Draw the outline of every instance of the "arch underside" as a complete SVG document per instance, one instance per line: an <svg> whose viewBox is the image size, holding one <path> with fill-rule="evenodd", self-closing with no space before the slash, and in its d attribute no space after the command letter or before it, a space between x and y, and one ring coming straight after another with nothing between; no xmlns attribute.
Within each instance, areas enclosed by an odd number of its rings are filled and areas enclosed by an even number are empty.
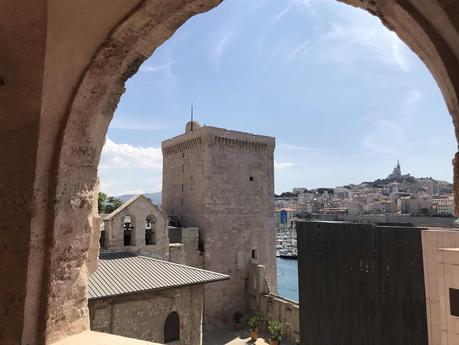
<svg viewBox="0 0 459 345"><path fill-rule="evenodd" d="M56 155L57 162L55 172L55 207L49 217L53 219L52 235L53 243L46 253L48 264L46 294L46 337L49 342L89 328L86 301L88 277L86 266L88 261L98 260L94 257L88 258L87 254L92 238L92 227L93 197L97 182L97 169L108 126L124 89L124 82L136 73L142 63L189 18L217 6L222 0L159 1L155 0L144 0L127 17L123 18L101 45L84 72L76 89L61 129L61 144ZM447 38L438 31L423 11L413 5L414 1L402 0L383 0L379 1L359 0L338 0L362 8L379 17L384 25L393 30L417 53L431 71L442 91L455 125L456 133L459 133L458 121L459 117L457 96L459 85L458 59ZM63 304L73 309L73 313L64 312ZM441 1L438 1L438 11L442 10ZM70 279L75 283L68 285L64 283ZM455 176L459 176L457 169L455 163Z"/></svg>

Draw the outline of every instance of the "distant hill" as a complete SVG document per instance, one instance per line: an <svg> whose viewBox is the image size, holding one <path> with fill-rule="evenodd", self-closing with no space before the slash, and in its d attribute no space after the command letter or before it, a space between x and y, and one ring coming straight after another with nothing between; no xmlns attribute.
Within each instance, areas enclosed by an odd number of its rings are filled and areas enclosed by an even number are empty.
<svg viewBox="0 0 459 345"><path fill-rule="evenodd" d="M162 192L157 192L155 193L143 193L143 195L144 195L148 198L156 205L161 205L162 199ZM123 203L133 197L136 194L125 194L127 195L122 195L116 197L121 200Z"/></svg>

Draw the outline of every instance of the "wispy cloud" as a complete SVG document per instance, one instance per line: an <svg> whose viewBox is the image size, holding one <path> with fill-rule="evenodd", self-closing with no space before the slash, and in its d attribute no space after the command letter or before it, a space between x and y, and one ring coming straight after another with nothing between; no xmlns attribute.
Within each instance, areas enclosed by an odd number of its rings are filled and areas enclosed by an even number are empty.
<svg viewBox="0 0 459 345"><path fill-rule="evenodd" d="M407 141L404 129L394 122L387 120L379 120L365 133L362 142L363 147L366 148L371 156L382 154L391 154L393 155L401 153L407 145Z"/></svg>
<svg viewBox="0 0 459 345"><path fill-rule="evenodd" d="M158 65L147 65L141 66L140 71L143 72L158 72L167 70L171 70L170 69L173 64L173 62L171 61L164 64Z"/></svg>
<svg viewBox="0 0 459 345"><path fill-rule="evenodd" d="M314 148L303 146L291 144L284 143L279 145L279 148L290 150L311 151L315 149Z"/></svg>
<svg viewBox="0 0 459 345"><path fill-rule="evenodd" d="M275 160L274 163L274 167L277 171L278 170L289 168L294 166L294 164L290 162L284 162L280 163Z"/></svg>
<svg viewBox="0 0 459 345"><path fill-rule="evenodd" d="M400 40L396 34L386 28L375 18L355 12L349 12L349 15L333 22L330 29L319 37L318 43L333 42L333 44L328 43L321 48L325 50L323 56L333 59L339 62L346 62L358 59L367 58L375 58L384 64L393 66L403 71L409 71L411 67L409 52L409 48ZM355 8L350 10L357 11Z"/></svg>
<svg viewBox="0 0 459 345"><path fill-rule="evenodd" d="M291 7L290 3L287 3L287 4L281 12L279 12L279 14L275 16L271 22L271 24L274 24L278 22L288 14L291 8Z"/></svg>
<svg viewBox="0 0 459 345"><path fill-rule="evenodd" d="M147 118L147 120L141 122L137 121L127 120L122 120L129 117L124 114L120 116L121 119L117 118L116 114L114 118L110 124L110 128L114 129L133 130L161 130L167 128L164 124L159 124L152 121L149 121L147 116L143 118Z"/></svg>
<svg viewBox="0 0 459 345"><path fill-rule="evenodd" d="M422 94L419 90L415 89L408 93L404 102L404 104L403 109L405 113L412 113L419 109L420 104L422 100Z"/></svg>
<svg viewBox="0 0 459 345"><path fill-rule="evenodd" d="M227 49L230 45L235 35L235 32L231 29L227 29L227 31L226 31L218 37L214 48L212 52L212 56L211 57L215 67L218 71L220 71L223 57Z"/></svg>
<svg viewBox="0 0 459 345"><path fill-rule="evenodd" d="M299 55L300 55L306 51L307 50L310 43L310 40L308 39L300 44L289 53L287 59L288 61L292 61L294 59Z"/></svg>

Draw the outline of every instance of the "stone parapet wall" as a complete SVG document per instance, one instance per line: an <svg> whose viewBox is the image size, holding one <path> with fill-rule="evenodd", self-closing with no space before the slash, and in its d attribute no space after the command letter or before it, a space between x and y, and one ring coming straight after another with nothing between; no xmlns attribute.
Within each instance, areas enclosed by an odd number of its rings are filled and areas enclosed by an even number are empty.
<svg viewBox="0 0 459 345"><path fill-rule="evenodd" d="M298 303L269 292L269 288L265 278L265 266L252 263L249 271L250 273L248 284L247 298L251 309L265 321L271 320L278 321L283 324L283 339L293 344L299 344L300 338L299 307Z"/></svg>

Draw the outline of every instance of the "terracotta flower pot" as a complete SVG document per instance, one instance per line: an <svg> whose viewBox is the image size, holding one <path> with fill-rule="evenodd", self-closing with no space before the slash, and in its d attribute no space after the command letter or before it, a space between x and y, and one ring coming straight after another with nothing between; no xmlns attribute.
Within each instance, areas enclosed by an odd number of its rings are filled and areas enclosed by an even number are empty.
<svg viewBox="0 0 459 345"><path fill-rule="evenodd" d="M277 340L271 340L270 338L270 343L268 344L273 345L278 345L281 343Z"/></svg>
<svg viewBox="0 0 459 345"><path fill-rule="evenodd" d="M252 340L255 341L258 339L258 329L256 330L252 330L250 331L250 335Z"/></svg>

